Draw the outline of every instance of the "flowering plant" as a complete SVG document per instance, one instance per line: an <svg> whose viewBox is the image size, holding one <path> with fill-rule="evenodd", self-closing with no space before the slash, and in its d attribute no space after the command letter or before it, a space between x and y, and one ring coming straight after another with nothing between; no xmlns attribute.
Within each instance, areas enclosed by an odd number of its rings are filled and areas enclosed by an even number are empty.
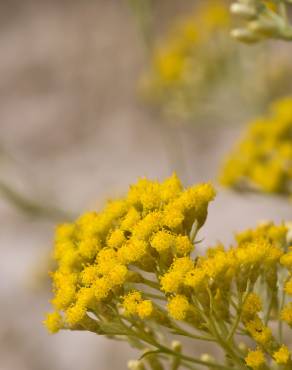
<svg viewBox="0 0 292 370"><path fill-rule="evenodd" d="M195 246L198 242L198 232L205 222L209 203L214 199L215 192L211 184L202 184L184 189L176 174L161 183L142 179L130 188L126 197L108 203L102 211L85 213L76 222L59 226L56 231L54 255L58 265L52 275L54 297L52 301L55 311L47 315L45 324L50 332L54 333L61 329L84 330L112 338L124 340L143 352L140 359L129 363L130 369L146 369L161 370L167 366L173 370L181 368L194 369L204 368L221 370L248 369L291 369L291 357L283 335L283 321L292 327L292 303L286 302L286 294L292 294L292 250L289 246L289 235L287 226L269 223L236 235L236 243L227 249L221 244L208 248L203 256L196 252ZM182 337L220 347L225 357L216 360L210 356L204 355L199 358L185 352L177 339ZM177 340L169 343L172 336ZM274 327L275 323L279 327L277 332Z"/></svg>

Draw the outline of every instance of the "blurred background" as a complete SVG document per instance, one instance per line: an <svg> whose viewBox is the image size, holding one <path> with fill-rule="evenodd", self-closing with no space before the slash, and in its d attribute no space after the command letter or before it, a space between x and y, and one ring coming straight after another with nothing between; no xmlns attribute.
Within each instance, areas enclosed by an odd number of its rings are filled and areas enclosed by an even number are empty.
<svg viewBox="0 0 292 370"><path fill-rule="evenodd" d="M229 31L224 29L224 42L213 55L201 45L209 45L213 36L213 27L194 52L187 51L187 72L183 75L180 64L174 64L168 44L180 38L194 34L182 32L180 24L187 17L200 15L199 1L160 0L155 2L138 0L37 0L0 1L0 212L1 222L0 245L0 370L125 370L127 361L137 355L124 344L116 343L89 333L65 332L50 337L42 325L44 314L49 308L50 290L47 275L49 257L55 225L73 218L85 210L98 208L106 198L122 194L140 176L162 179L176 170L186 185L216 179L222 160L239 136L247 120L262 111L272 98L286 94L291 86L286 55L291 55L291 45L274 44L250 46L240 45L229 39ZM281 198L256 195L240 195L219 188L219 193L209 210L209 218L201 233L203 240L201 248L217 241L231 242L234 232L253 225L260 220L282 221L291 218L291 204ZM171 58L165 63L160 59L164 52ZM156 82L160 71L167 82ZM201 63L192 68L192 57ZM213 69L219 58L222 68ZM228 12L228 0L222 5ZM199 75L192 78L194 71L200 71ZM214 28L216 37L222 32ZM212 13L206 22L212 22Z"/></svg>

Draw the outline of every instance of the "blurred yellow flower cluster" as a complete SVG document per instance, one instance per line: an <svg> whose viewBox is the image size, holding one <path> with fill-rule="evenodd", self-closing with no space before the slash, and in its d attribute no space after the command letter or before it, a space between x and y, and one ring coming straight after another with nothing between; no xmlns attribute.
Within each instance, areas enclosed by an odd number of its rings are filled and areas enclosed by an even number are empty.
<svg viewBox="0 0 292 370"><path fill-rule="evenodd" d="M255 120L251 122L244 137L229 156L223 169L221 179L222 184L239 189L255 190L267 193L277 193L291 196L292 190L292 98L288 97L280 100L271 105L270 109L267 115Z"/></svg>
<svg viewBox="0 0 292 370"><path fill-rule="evenodd" d="M130 188L126 197L108 202L103 211L86 213L74 223L58 226L56 233L54 254L58 268L52 273L54 297L52 301L55 311L47 315L45 324L50 332L54 333L61 329L86 330L111 337L128 340L130 344L146 352L143 359L134 364L143 368L143 363L152 360L151 369L164 369L161 360L167 358L173 365L185 367L197 364L221 370L244 369L259 369L274 362L288 370L292 364L289 350L283 341L281 333L276 337L268 323L275 319L281 328L282 320L292 326L292 303L285 304L284 294L292 295L292 250L289 250L288 229L285 225L276 225L268 223L236 235L236 244L227 249L221 244L208 248L205 255L193 254L198 232L206 220L208 205L216 194L211 184L201 184L184 189L178 177L174 175L162 182L141 179ZM217 343L226 354L226 364L188 356L172 347L161 334L166 331L179 336L183 335L192 339ZM256 348L248 350L239 345L235 334L241 334L252 340Z"/></svg>
<svg viewBox="0 0 292 370"><path fill-rule="evenodd" d="M205 0L195 9L193 13L175 24L170 31L168 35L153 51L151 66L149 71L142 80L142 90L147 98L154 103L164 106L166 112L175 113L184 116L192 114L197 97L202 98L208 87L213 84L222 77L225 66L231 56L232 51L229 40L224 36L230 25L230 18L228 8L226 2L221 0Z"/></svg>

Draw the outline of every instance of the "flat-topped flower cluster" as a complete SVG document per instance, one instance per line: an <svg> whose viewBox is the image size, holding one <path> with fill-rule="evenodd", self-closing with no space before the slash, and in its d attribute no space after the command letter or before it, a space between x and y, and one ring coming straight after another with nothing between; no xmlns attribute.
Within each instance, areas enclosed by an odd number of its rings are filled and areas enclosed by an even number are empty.
<svg viewBox="0 0 292 370"><path fill-rule="evenodd" d="M57 311L61 311L65 313L63 325L70 327L81 325L86 317L86 311L103 309L109 304L116 306L123 302L127 311L134 311L130 303L131 299L140 303L135 306L141 318L151 314L153 309L150 301L142 301L140 294L131 292L133 284L145 282L141 270L162 277L175 260L179 261L184 260L183 256L189 255L195 246L189 237L189 233L195 233L204 222L206 217L208 204L213 198L215 193L211 185L203 184L184 190L178 178L174 175L161 184L143 179L139 180L137 184L131 187L126 198L108 202L101 213L91 212L83 214L75 223L58 226L56 233L54 256L58 264L58 268L52 275L55 296L51 302ZM57 331L57 324L56 328L51 327L51 331ZM124 295L130 292L128 296Z"/></svg>
<svg viewBox="0 0 292 370"><path fill-rule="evenodd" d="M139 362L142 367L147 361L151 369L163 369L163 361L169 359L175 365L189 367L194 363L216 369L266 369L272 361L287 370L292 366L289 349L283 340L282 321L292 326L292 304L286 301L285 295L292 295L292 250L288 249L288 228L284 225L277 226L269 223L236 235L236 244L226 249L221 243L208 249L205 256L194 253L198 232L206 220L208 206L216 193L210 184L201 184L184 189L178 177L174 175L161 183L142 179L130 188L126 197L108 202L102 211L85 213L75 223L58 226L56 233L54 255L58 266L52 274L54 296L52 301L55 311L47 316L45 324L50 332L54 333L61 329L86 330L111 337L128 340L131 345L147 352ZM171 347L163 336L166 332L212 343L217 343L223 350L226 356L226 363L221 364L209 359L198 359L184 354L177 346ZM237 342L236 333L253 340L253 348L248 351L247 347ZM279 334L274 333L269 325L273 319L279 324Z"/></svg>

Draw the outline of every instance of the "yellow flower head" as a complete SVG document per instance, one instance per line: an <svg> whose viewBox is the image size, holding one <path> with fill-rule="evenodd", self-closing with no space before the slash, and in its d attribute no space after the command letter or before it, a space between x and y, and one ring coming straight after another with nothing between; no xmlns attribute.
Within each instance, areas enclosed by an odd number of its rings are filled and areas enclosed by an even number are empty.
<svg viewBox="0 0 292 370"><path fill-rule="evenodd" d="M51 334L56 333L61 329L63 328L63 321L62 316L58 313L60 312L55 312L51 313L46 314L46 318L43 323Z"/></svg>
<svg viewBox="0 0 292 370"><path fill-rule="evenodd" d="M257 370L261 368L261 366L265 364L265 357L263 351L259 349L257 349L253 351L251 349L248 353L248 354L245 359L247 365L252 368L252 369Z"/></svg>
<svg viewBox="0 0 292 370"><path fill-rule="evenodd" d="M288 252L282 256L280 261L282 265L286 267L291 270L292 270L292 251L290 251Z"/></svg>
<svg viewBox="0 0 292 370"><path fill-rule="evenodd" d="M93 286L94 291L96 300L99 301L108 297L109 294L112 287L111 281L105 277L101 277L94 281Z"/></svg>
<svg viewBox="0 0 292 370"><path fill-rule="evenodd" d="M171 317L177 320L183 320L186 318L188 310L189 310L190 306L186 296L182 295L177 295L170 299L168 304L167 307L169 314Z"/></svg>
<svg viewBox="0 0 292 370"><path fill-rule="evenodd" d="M164 252L173 247L175 242L175 237L171 234L169 232L163 231L158 231L154 236L151 242L152 247L158 251L159 253Z"/></svg>
<svg viewBox="0 0 292 370"><path fill-rule="evenodd" d="M288 362L290 358L290 353L288 347L284 345L282 345L278 350L273 353L273 357L277 364L284 364L288 363Z"/></svg>
<svg viewBox="0 0 292 370"><path fill-rule="evenodd" d="M123 298L123 304L122 304L126 312L126 313L131 315L136 313L137 311L137 307L142 301L142 297L141 293L137 291L132 291L134 292L131 292Z"/></svg>
<svg viewBox="0 0 292 370"><path fill-rule="evenodd" d="M292 325L292 301L285 306L281 312L281 320L286 321L291 327Z"/></svg>
<svg viewBox="0 0 292 370"><path fill-rule="evenodd" d="M143 319L149 318L153 312L153 305L151 301L149 300L144 300L138 304L137 309L137 313L140 318Z"/></svg>
<svg viewBox="0 0 292 370"><path fill-rule="evenodd" d="M187 286L191 287L195 290L201 287L202 287L206 277L206 272L201 268L196 268L189 270L185 277L184 284Z"/></svg>
<svg viewBox="0 0 292 370"><path fill-rule="evenodd" d="M178 237L177 235L175 242L175 246L176 250L179 255L187 255L193 251L194 247L193 243L190 240L187 236L179 235Z"/></svg>
<svg viewBox="0 0 292 370"><path fill-rule="evenodd" d="M252 317L262 310L262 302L259 296L255 293L250 293L247 297L243 305L242 311L242 315L245 317Z"/></svg>
<svg viewBox="0 0 292 370"><path fill-rule="evenodd" d="M264 325L260 319L256 318L246 323L246 328L247 330L255 341L263 346L268 344L270 342L272 338L272 334L271 329Z"/></svg>
<svg viewBox="0 0 292 370"><path fill-rule="evenodd" d="M126 240L126 238L123 231L119 229L115 229L110 235L107 242L108 246L111 248L117 249L122 246L123 242L124 244Z"/></svg>
<svg viewBox="0 0 292 370"><path fill-rule="evenodd" d="M290 277L289 281L287 281L284 288L285 292L289 295L292 295L292 277Z"/></svg>
<svg viewBox="0 0 292 370"><path fill-rule="evenodd" d="M66 312L65 319L68 324L72 326L76 325L76 324L80 323L86 314L86 306L76 303L75 305L70 307Z"/></svg>

